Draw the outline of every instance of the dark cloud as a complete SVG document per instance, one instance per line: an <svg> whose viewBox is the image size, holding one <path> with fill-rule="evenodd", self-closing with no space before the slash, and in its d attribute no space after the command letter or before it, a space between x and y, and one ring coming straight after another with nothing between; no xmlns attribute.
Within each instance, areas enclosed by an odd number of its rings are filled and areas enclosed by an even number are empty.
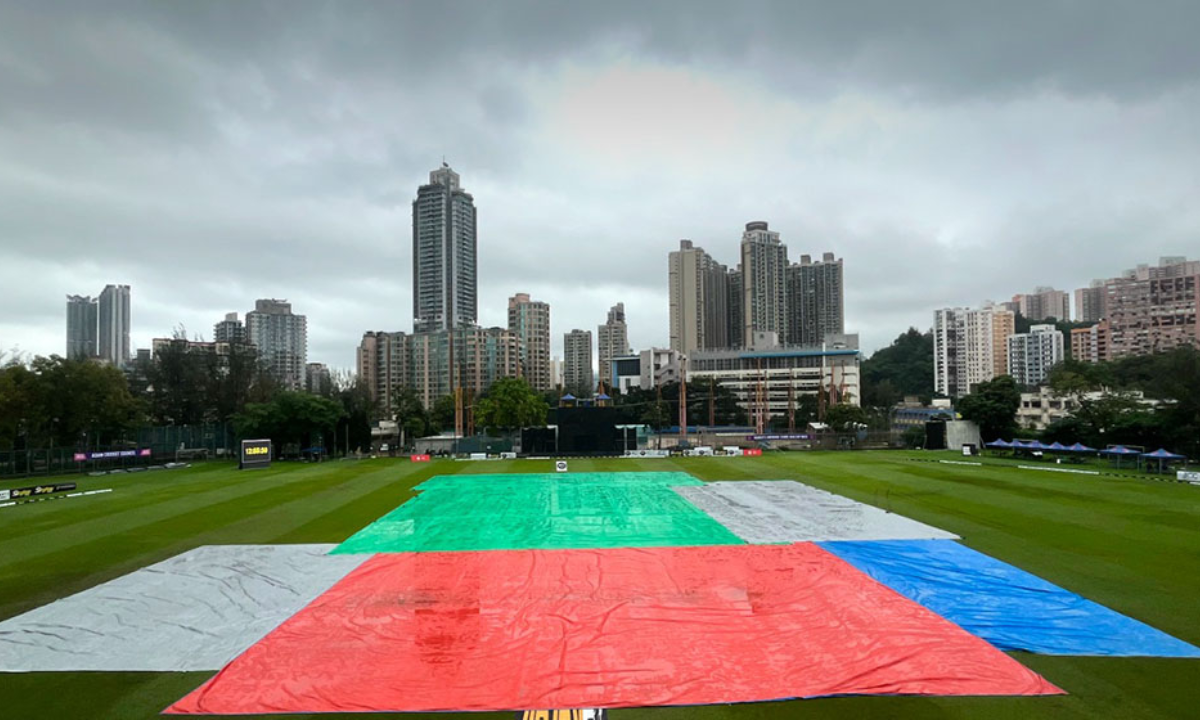
<svg viewBox="0 0 1200 720"><path fill-rule="evenodd" d="M553 304L555 346L571 327L594 328L614 302L626 302L634 346L666 343L666 254L687 236L730 265L745 221L763 218L780 230L793 256L833 251L846 259L848 322L874 348L912 324L927 327L934 307L1003 298L1042 283L1070 289L1160 254L1187 254L1198 234L1200 66L1196 3L706 2L680 3L373 2L11 3L0 6L0 265L5 297L24 311L0 325L0 346L61 353L63 294L95 294L108 281L133 284L135 339L140 345L180 324L205 335L224 312L250 310L256 297L287 297L310 318L310 359L349 367L361 331L410 327L410 199L444 155L457 168L480 208L481 320L502 324L506 297L523 290Z"/></svg>

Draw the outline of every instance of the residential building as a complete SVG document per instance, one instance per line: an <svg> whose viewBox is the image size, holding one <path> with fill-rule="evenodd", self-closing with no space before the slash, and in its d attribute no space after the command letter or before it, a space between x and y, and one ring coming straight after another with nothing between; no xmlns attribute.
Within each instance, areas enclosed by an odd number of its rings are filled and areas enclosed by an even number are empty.
<svg viewBox="0 0 1200 720"><path fill-rule="evenodd" d="M686 360L688 383L706 384L711 379L729 389L755 425L764 426L773 417L786 417L790 407L794 408L798 398L804 395L817 396L819 407L826 407L843 402L858 405L860 401L860 354L857 335L826 336L821 345L814 347L780 346L751 349L719 349L694 351Z"/></svg>
<svg viewBox="0 0 1200 720"><path fill-rule="evenodd" d="M997 377L1008 373L1008 360L1009 356L1007 340L1011 335L1015 334L1015 313L1000 306L991 306L992 340L991 350L992 354L993 377ZM988 309L989 304L983 306Z"/></svg>
<svg viewBox="0 0 1200 720"><path fill-rule="evenodd" d="M238 313L232 312L225 315L224 319L214 325L214 341L219 342L246 342L246 334L245 327L238 317Z"/></svg>
<svg viewBox="0 0 1200 720"><path fill-rule="evenodd" d="M550 370L551 386L556 390L562 390L564 387L564 360L556 356L550 360Z"/></svg>
<svg viewBox="0 0 1200 720"><path fill-rule="evenodd" d="M564 335L564 368L563 375L564 385L566 390L579 396L591 396L596 387L593 376L592 353L592 332L574 329Z"/></svg>
<svg viewBox="0 0 1200 720"><path fill-rule="evenodd" d="M1089 327L1071 329L1071 356L1077 360L1090 363L1105 362L1111 359L1111 333L1109 321L1103 320Z"/></svg>
<svg viewBox="0 0 1200 720"><path fill-rule="evenodd" d="M1008 338L1008 373L1018 384L1026 386L1037 386L1043 383L1053 366L1064 360L1064 341L1062 332L1050 324L1032 325L1029 333L1014 334Z"/></svg>
<svg viewBox="0 0 1200 720"><path fill-rule="evenodd" d="M322 363L307 363L306 368L306 389L309 393L324 396L330 395L332 391L332 376L330 370L326 364Z"/></svg>
<svg viewBox="0 0 1200 720"><path fill-rule="evenodd" d="M376 409L377 418L390 418L396 389L401 386L411 385L409 366L410 348L407 335L403 332L368 331L364 333L356 352L356 366L358 378L364 383Z"/></svg>
<svg viewBox="0 0 1200 720"><path fill-rule="evenodd" d="M544 302L533 301L527 293L519 293L508 299L508 330L516 336L519 347L520 363L519 372L535 391L544 392L553 388L550 370L550 305Z"/></svg>
<svg viewBox="0 0 1200 720"><path fill-rule="evenodd" d="M1013 302L1020 313L1027 319L1033 321L1041 321L1050 319L1065 320L1071 317L1070 312L1070 297L1068 293L1045 286L1036 287L1034 294L1014 295Z"/></svg>
<svg viewBox="0 0 1200 720"><path fill-rule="evenodd" d="M726 336L727 342L726 346L732 348L744 347L742 329L742 323L744 315L744 303L742 273L740 269L730 269L726 275L727 301ZM708 349L716 349L716 345Z"/></svg>
<svg viewBox="0 0 1200 720"><path fill-rule="evenodd" d="M98 338L97 353L100 358L118 367L125 367L131 359L130 336L130 285L109 285L105 287L98 299Z"/></svg>
<svg viewBox="0 0 1200 720"><path fill-rule="evenodd" d="M1181 345L1200 345L1200 261L1188 261L1182 258L1163 258L1157 267L1142 265L1106 283L1106 308L1110 325L1110 352L1113 359L1131 355L1142 355L1165 351Z"/></svg>
<svg viewBox="0 0 1200 720"><path fill-rule="evenodd" d="M414 328L417 333L473 326L477 321L477 262L476 211L472 196L460 188L460 176L444 163L442 167L431 172L429 184L420 186L413 204L413 300Z"/></svg>
<svg viewBox="0 0 1200 720"><path fill-rule="evenodd" d="M748 346L755 331L776 332L787 344L787 246L781 243L779 233L770 230L767 222L755 221L746 224L741 245L740 264L742 301L740 334L743 346Z"/></svg>
<svg viewBox="0 0 1200 720"><path fill-rule="evenodd" d="M1008 370L1000 364L999 358L1004 358L1006 343L998 342L1010 326L1010 312L995 305L988 304L979 309L947 308L935 311L934 334L935 393L956 399L970 393L973 387L979 383L989 381Z"/></svg>
<svg viewBox="0 0 1200 720"><path fill-rule="evenodd" d="M636 354L613 358L613 378L612 387L624 393L632 389L651 389L664 384L680 381L686 360L683 354L673 349L665 348L651 348Z"/></svg>
<svg viewBox="0 0 1200 720"><path fill-rule="evenodd" d="M628 334L623 303L618 303L609 310L605 324L598 326L597 335L597 351L599 370L599 379L611 387L613 377L612 368L613 357L629 355L632 351L628 342Z"/></svg>
<svg viewBox="0 0 1200 720"><path fill-rule="evenodd" d="M307 316L293 314L291 304L285 300L269 299L258 299L254 310L245 314L245 328L247 341L257 348L260 359L267 364L275 378L285 388L291 390L303 390L306 382L307 346Z"/></svg>
<svg viewBox="0 0 1200 720"><path fill-rule="evenodd" d="M71 359L90 358L98 356L98 301L90 296L67 295L66 349L66 357Z"/></svg>
<svg viewBox="0 0 1200 720"><path fill-rule="evenodd" d="M810 255L802 255L799 263L790 265L787 270L787 326L785 336L788 344L812 347L819 345L827 335L839 335L844 333L844 302L843 261L830 252L825 252L821 261L813 262Z"/></svg>
<svg viewBox="0 0 1200 720"><path fill-rule="evenodd" d="M1089 287L1075 290L1074 295L1075 314L1074 318L1076 322L1097 322L1106 317L1106 289L1104 280L1093 280Z"/></svg>
<svg viewBox="0 0 1200 720"><path fill-rule="evenodd" d="M717 262L701 248L695 247L691 240L680 240L680 249L669 254L670 345L673 349L685 353L697 348L727 347L730 322L728 276L729 272L725 266Z"/></svg>
<svg viewBox="0 0 1200 720"><path fill-rule="evenodd" d="M1053 423L1066 419L1079 409L1081 400L1098 401L1111 394L1108 390L1090 392L1079 395L1058 395L1048 386L1041 386L1035 391L1021 393L1021 399L1016 415L1016 422L1021 429L1043 431ZM1119 393L1130 398L1143 408L1153 408L1162 403L1158 400L1145 398L1140 390Z"/></svg>
<svg viewBox="0 0 1200 720"><path fill-rule="evenodd" d="M484 393L497 379L517 376L519 365L519 342L517 336L506 328L470 326L427 333L415 333L407 338L410 350L408 357L408 384L415 389L425 406L429 407L441 397L453 394L456 388L460 388L470 397Z"/></svg>

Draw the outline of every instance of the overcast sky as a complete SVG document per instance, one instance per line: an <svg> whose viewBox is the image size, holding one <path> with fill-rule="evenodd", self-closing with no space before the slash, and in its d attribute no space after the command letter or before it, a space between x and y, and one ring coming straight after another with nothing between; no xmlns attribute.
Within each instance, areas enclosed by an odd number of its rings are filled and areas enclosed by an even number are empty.
<svg viewBox="0 0 1200 720"><path fill-rule="evenodd" d="M872 351L912 325L929 328L934 307L998 300L1043 284L1069 290L1160 256L1200 253L1200 3L1090 2L611 2L538 4L515 2L28 2L0 3L0 346L43 355L65 352L65 294L97 294L107 282L132 285L133 344L141 348L180 325L207 338L226 311L247 312L259 297L287 298L308 318L309 360L349 368L364 330L411 330L411 200L444 155L478 205L480 323L505 324L506 298L522 290L551 304L555 354L567 330L597 327L610 305L623 300L635 349L668 343L667 253L688 237L724 263L734 264L744 223L764 219L780 232L792 258L831 251L845 259L846 325Z"/></svg>

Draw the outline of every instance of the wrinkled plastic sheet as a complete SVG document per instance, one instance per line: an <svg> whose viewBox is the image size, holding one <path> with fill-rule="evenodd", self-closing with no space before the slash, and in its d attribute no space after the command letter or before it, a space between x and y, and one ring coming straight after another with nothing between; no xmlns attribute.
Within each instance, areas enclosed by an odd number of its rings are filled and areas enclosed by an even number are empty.
<svg viewBox="0 0 1200 720"><path fill-rule="evenodd" d="M219 669L358 566L366 558L359 556L328 557L331 545L233 545L201 547L0 623L0 672L66 671L202 671Z"/></svg>
<svg viewBox="0 0 1200 720"><path fill-rule="evenodd" d="M582 473L559 475L551 474L436 477L418 486L419 494L343 542L334 553L358 553L671 546L742 544L740 539L712 518L672 491L673 482L701 483L683 473Z"/></svg>
<svg viewBox="0 0 1200 720"><path fill-rule="evenodd" d="M675 491L714 518L744 541L757 544L771 544L810 541L938 538L953 539L956 535L896 514L794 481L721 481L690 487L676 487Z"/></svg>
<svg viewBox="0 0 1200 720"><path fill-rule="evenodd" d="M992 695L1054 694L1062 691L982 640L877 583L814 544L789 545L395 554L377 555L171 708L169 713L301 713L359 711L435 711L710 704L849 694Z"/></svg>
<svg viewBox="0 0 1200 720"><path fill-rule="evenodd" d="M1055 655L1200 657L1200 649L1017 568L952 541L889 541L881 542L830 542L822 546L902 595L916 601L1003 650L1016 650Z"/></svg>

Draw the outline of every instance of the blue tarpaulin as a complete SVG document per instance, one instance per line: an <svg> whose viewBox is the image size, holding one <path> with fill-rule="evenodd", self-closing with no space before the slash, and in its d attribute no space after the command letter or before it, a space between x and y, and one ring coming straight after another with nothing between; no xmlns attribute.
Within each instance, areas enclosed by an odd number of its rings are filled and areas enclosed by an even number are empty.
<svg viewBox="0 0 1200 720"><path fill-rule="evenodd" d="M901 540L893 541L841 541L820 543L821 546L895 591L919 603L1001 649L1057 655L1200 657L1200 649L1016 568L950 540Z"/></svg>

